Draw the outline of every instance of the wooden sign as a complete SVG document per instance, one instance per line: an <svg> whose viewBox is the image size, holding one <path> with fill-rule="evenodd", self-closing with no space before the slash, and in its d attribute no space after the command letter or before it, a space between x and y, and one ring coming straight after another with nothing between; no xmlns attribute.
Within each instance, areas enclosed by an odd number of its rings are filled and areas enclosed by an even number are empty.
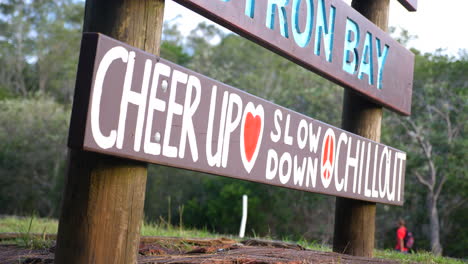
<svg viewBox="0 0 468 264"><path fill-rule="evenodd" d="M209 0L174 0L179 3L245 37L295 62L344 87L353 89L374 101L401 114L409 115L411 111L411 103L413 79L414 55L383 31L341 0Z"/></svg>
<svg viewBox="0 0 468 264"><path fill-rule="evenodd" d="M417 0L397 0L409 11L416 11L417 9Z"/></svg>
<svg viewBox="0 0 468 264"><path fill-rule="evenodd" d="M83 37L69 139L69 147L148 162L306 191L383 203L402 205L403 199L406 154L397 150L315 120L239 90L100 34L87 32Z"/></svg>

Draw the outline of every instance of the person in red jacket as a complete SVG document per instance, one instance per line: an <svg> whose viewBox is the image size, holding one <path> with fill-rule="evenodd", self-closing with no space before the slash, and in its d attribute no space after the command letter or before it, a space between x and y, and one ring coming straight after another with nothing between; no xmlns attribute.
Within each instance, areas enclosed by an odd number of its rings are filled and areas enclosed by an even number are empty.
<svg viewBox="0 0 468 264"><path fill-rule="evenodd" d="M408 250L405 246L404 238L405 238L407 232L407 228L405 226L405 221L402 219L400 219L398 223L399 226L396 233L397 241L395 248L395 250L405 253L409 252L408 251Z"/></svg>

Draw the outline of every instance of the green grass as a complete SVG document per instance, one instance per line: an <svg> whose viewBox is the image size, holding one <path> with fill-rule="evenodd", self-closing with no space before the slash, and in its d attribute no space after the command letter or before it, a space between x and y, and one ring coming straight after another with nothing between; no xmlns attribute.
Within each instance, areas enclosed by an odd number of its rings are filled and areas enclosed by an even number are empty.
<svg viewBox="0 0 468 264"><path fill-rule="evenodd" d="M19 233L22 235L18 238L14 239L13 243L26 248L36 249L40 249L49 248L54 242L44 237L38 237L31 235L35 233L38 234L57 233L58 223L56 220L40 218L33 216L26 218L14 217L8 217L0 218L0 233ZM7 243L11 243L13 241L2 241Z"/></svg>
<svg viewBox="0 0 468 264"><path fill-rule="evenodd" d="M314 241L310 242L305 240L303 240L296 242L291 242L293 243L297 243L305 248L317 251L326 252L332 252L332 248L328 245Z"/></svg>
<svg viewBox="0 0 468 264"><path fill-rule="evenodd" d="M225 237L229 237L229 236L211 233L205 229L204 230L196 229L182 228L170 225L164 222L158 222L154 223L143 223L141 229L141 236L156 236L175 237L198 238L212 238Z"/></svg>
<svg viewBox="0 0 468 264"><path fill-rule="evenodd" d="M28 248L47 248L53 242L43 238L32 237L30 234L36 233L41 234L49 233L50 234L56 234L58 229L58 221L53 219L40 218L34 217L6 217L0 218L0 233L20 233L24 235L12 242ZM177 226L168 225L164 220L153 223L143 223L141 230L141 235L146 236L184 237L187 238L210 238L229 237L232 239L238 239L232 236L226 235L214 234L205 229L204 230L175 227ZM437 257L428 252L419 252L415 254L404 254L391 250L375 250L373 255L377 258L396 260L403 264L415 263L432 264L463 264L467 262L461 260L442 257ZM296 242L286 238L282 240L286 242L296 243L308 249L329 252L333 250L329 246L315 241L308 241L304 239ZM270 236L262 239L272 239ZM11 241L6 242L11 244ZM255 237L261 239L261 237Z"/></svg>
<svg viewBox="0 0 468 264"><path fill-rule="evenodd" d="M48 233L53 234L57 233L58 227L58 221L53 219L42 218L32 217L19 217L9 216L7 217L0 218L0 233L28 233L28 229L30 233ZM31 228L29 226L31 222Z"/></svg>
<svg viewBox="0 0 468 264"><path fill-rule="evenodd" d="M305 239L304 238L298 241L295 241L288 238L283 238L282 241L289 243L297 244L307 249L324 252L330 252L333 250L332 249L329 245L315 241L309 241ZM272 238L268 238L266 239L270 239Z"/></svg>
<svg viewBox="0 0 468 264"><path fill-rule="evenodd" d="M403 264L411 263L434 264L462 264L467 263L462 260L444 257L439 256L435 256L429 252L419 252L412 254L403 254L399 252L392 250L375 250L373 255L377 258L396 260Z"/></svg>
<svg viewBox="0 0 468 264"><path fill-rule="evenodd" d="M56 234L58 229L58 221L54 219L31 217L19 217L10 216L6 217L0 218L0 233L21 233L25 234L29 233L44 234L42 233ZM141 235L146 236L159 236L204 238L207 237L221 237L221 235L211 233L205 229L206 230L195 229L181 228L170 225L164 222L159 222L157 223L143 223L141 230Z"/></svg>

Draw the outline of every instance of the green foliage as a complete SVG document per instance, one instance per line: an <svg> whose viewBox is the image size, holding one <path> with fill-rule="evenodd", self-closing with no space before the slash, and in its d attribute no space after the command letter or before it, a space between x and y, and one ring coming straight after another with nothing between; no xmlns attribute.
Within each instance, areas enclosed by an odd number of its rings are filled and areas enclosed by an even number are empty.
<svg viewBox="0 0 468 264"><path fill-rule="evenodd" d="M70 111L52 99L42 96L29 99L25 98L9 99L0 101L0 202L0 214L28 214L34 211L41 215L56 215L62 190L64 173L64 163L66 155L66 140Z"/></svg>
<svg viewBox="0 0 468 264"><path fill-rule="evenodd" d="M25 96L39 92L51 95L62 102L71 102L75 80L76 68L81 35L81 29L83 13L83 3L72 0L64 0L54 1L50 0L32 1L25 1L5 0L0 5L0 57L0 87L4 87L14 94Z"/></svg>
<svg viewBox="0 0 468 264"><path fill-rule="evenodd" d="M0 86L0 101L9 98L13 97L11 92L7 89L3 87Z"/></svg>
<svg viewBox="0 0 468 264"><path fill-rule="evenodd" d="M176 24L171 25L165 22L163 30L163 40L161 46L161 57L162 57L175 63L184 66L191 60L191 56L184 50L183 42L183 38Z"/></svg>
<svg viewBox="0 0 468 264"><path fill-rule="evenodd" d="M223 233L238 234L242 207L242 195L247 193L249 213L246 232L248 236L269 236L279 238L286 234L292 239L309 238L314 237L331 243L333 213L328 212L334 202L334 198L307 193L216 176L212 176L183 170L160 166L150 166L145 203L145 220L151 222L172 219L171 225L176 225L180 216L179 208L183 206L183 222L185 226L201 229L207 229L217 233ZM304 226L303 222L310 222L314 224ZM327 208L320 208L322 203L327 204ZM170 203L167 201L170 196Z"/></svg>
<svg viewBox="0 0 468 264"><path fill-rule="evenodd" d="M430 234L434 221L429 218L430 213L426 210L431 207L434 200L439 213L441 242L447 254L460 257L466 256L463 248L466 243L454 243L454 236L460 241L465 241L468 229L461 218L466 218L468 195L468 175L464 161L468 159L467 145L468 139L466 139L468 114L468 78L466 74L468 67L468 57L452 58L442 54L422 54L416 53L416 58L412 116L408 118L401 117L391 114L382 122L386 125L383 135L383 142L406 151L408 155L405 197L406 203L403 208L391 210L394 219L404 216L416 235L417 247L429 250L431 246ZM380 223L391 235L394 224L390 225L386 224L387 214L383 212L383 217Z"/></svg>
<svg viewBox="0 0 468 264"><path fill-rule="evenodd" d="M180 65L185 65L190 61L191 57L186 53L184 51L182 46L175 45L168 42L163 42L161 45L161 57L168 60Z"/></svg>

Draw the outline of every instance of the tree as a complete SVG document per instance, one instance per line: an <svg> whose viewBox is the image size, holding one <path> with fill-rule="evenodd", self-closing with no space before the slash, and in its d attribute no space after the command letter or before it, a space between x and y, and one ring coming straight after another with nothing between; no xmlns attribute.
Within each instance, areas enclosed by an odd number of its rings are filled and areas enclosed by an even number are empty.
<svg viewBox="0 0 468 264"><path fill-rule="evenodd" d="M63 182L65 160L67 148L66 141L70 111L50 98L40 96L29 99L8 99L0 101L0 182L0 214L30 214L34 212L42 216L57 216Z"/></svg>
<svg viewBox="0 0 468 264"><path fill-rule="evenodd" d="M445 209L451 208L453 210L459 207L468 200L466 190L449 199L444 199L443 191L449 181L453 183L458 181L462 184L467 181L466 166L463 170L463 160L467 160L467 139L462 136L466 133L468 114L468 78L466 74L468 67L468 61L466 57L456 59L440 54L428 54L422 55L416 52L416 60L412 115L407 118L393 118L393 120L401 126L401 137L395 136L403 141L409 157L407 170L409 175L414 175L419 183L426 191L427 214L429 219L431 251L439 256L442 252L441 238L440 209L441 200ZM396 135L400 135L397 131Z"/></svg>
<svg viewBox="0 0 468 264"><path fill-rule="evenodd" d="M171 61L182 66L186 65L191 61L191 56L186 52L184 48L183 37L178 29L178 25L174 23L175 24L170 24L169 22L165 22L163 29L163 32L161 48L161 57Z"/></svg>
<svg viewBox="0 0 468 264"><path fill-rule="evenodd" d="M10 90L16 94L20 94L24 96L28 93L24 76L25 69L27 64L26 60L26 56L30 55L30 49L31 43L27 36L31 29L27 17L30 11L27 5L22 1L8 1L8 2L0 4L0 9L2 16L0 20L0 46L1 50L0 55L0 62L2 66L0 69L0 86Z"/></svg>
<svg viewBox="0 0 468 264"><path fill-rule="evenodd" d="M0 4L0 55L0 61L5 67L0 68L0 86L10 90L15 94L25 96L37 92L48 93L63 102L69 103L72 99L81 34L82 19L84 10L83 3L72 0L63 0L55 1L49 0L27 1L7 0Z"/></svg>

